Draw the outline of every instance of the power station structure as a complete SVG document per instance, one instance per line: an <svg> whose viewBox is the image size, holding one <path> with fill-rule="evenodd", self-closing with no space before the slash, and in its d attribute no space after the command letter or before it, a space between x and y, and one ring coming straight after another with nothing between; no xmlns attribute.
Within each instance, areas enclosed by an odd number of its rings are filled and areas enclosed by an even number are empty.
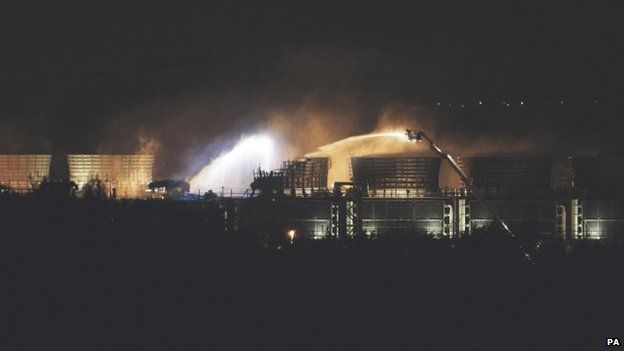
<svg viewBox="0 0 624 351"><path fill-rule="evenodd" d="M369 156L350 158L352 179L354 184L358 184L362 196L360 202L358 214L362 223L362 230L367 233L374 234L383 234L407 232L441 232L443 224L443 214L439 209L444 207L444 200L441 196L438 180L441 162L440 157L427 157Z"/></svg>
<svg viewBox="0 0 624 351"><path fill-rule="evenodd" d="M438 179L440 170L441 158L437 157L386 157L352 157L350 161L352 181L366 185L366 195L372 197L416 197L439 196L440 192Z"/></svg>
<svg viewBox="0 0 624 351"><path fill-rule="evenodd" d="M116 198L140 198L145 197L146 190L153 179L154 162L155 160L154 155L110 155L88 154L68 154L67 158L69 169L69 180L74 182L78 185L79 189L92 180L96 179L103 183L107 192L109 197Z"/></svg>
<svg viewBox="0 0 624 351"><path fill-rule="evenodd" d="M26 193L36 189L39 184L45 179L49 177L52 155L48 154L5 154L0 156L0 185L5 189L20 193Z"/></svg>
<svg viewBox="0 0 624 351"><path fill-rule="evenodd" d="M262 195L280 196L287 195L293 197L304 197L313 196L326 193L327 189L329 162L329 158L306 158L295 160L284 161L279 169L268 171L264 171L259 169L253 173L254 180L251 185L253 195L257 192Z"/></svg>
<svg viewBox="0 0 624 351"><path fill-rule="evenodd" d="M313 195L319 192L324 192L327 190L329 158L306 158L304 159L284 162L282 166L283 173L285 177L284 188L289 190L291 195L295 196L299 195L304 197L308 195Z"/></svg>
<svg viewBox="0 0 624 351"><path fill-rule="evenodd" d="M255 172L249 198L236 199L228 211L228 223L236 223L235 227L273 231L294 228L301 237L318 238L329 236L427 234L456 238L498 221L512 232L538 233L542 239L581 239L624 240L624 157L617 155L592 157L576 156L569 158L570 182L565 189L554 187L552 179L553 157L525 156L467 157L460 162L451 158L453 166L463 175L461 191L442 190L438 181L442 162L450 162L448 155L441 153L441 157L406 155L349 157L351 180L328 184L332 160L324 156L285 161L277 170ZM153 182L154 155L101 155L71 154L66 156L69 179L81 189L95 178L103 184L109 198L152 199L157 192L157 198L192 200L202 197L178 196L189 191L178 185L167 191L168 183ZM52 155L0 155L0 192L30 193L50 174Z"/></svg>
<svg viewBox="0 0 624 351"><path fill-rule="evenodd" d="M326 192L293 192L284 187L285 182L275 182L270 195L263 200L262 192L242 206L240 219L257 228L295 228L303 237L318 238L336 235L385 235L423 233L457 238L499 220L510 233L536 233L543 239L561 240L572 239L597 239L624 240L624 156L597 157L569 157L569 168L572 176L568 188L555 190L552 179L553 158L538 156L508 156L464 158L455 164L464 173L473 189L451 192L440 189L438 181L442 158L409 156L356 156L350 159L351 181L334 183ZM282 172L257 173L256 182L282 176ZM315 179L326 179L326 174L307 174Z"/></svg>
<svg viewBox="0 0 624 351"><path fill-rule="evenodd" d="M76 183L78 189L82 189L87 183L97 180L104 188L109 198L146 198L146 190L149 184L153 181L154 155L120 155L72 154L66 156L69 181ZM10 192L23 194L35 191L44 180L50 177L52 161L52 154L35 154L7 155L0 155L0 189L4 192Z"/></svg>
<svg viewBox="0 0 624 351"><path fill-rule="evenodd" d="M579 239L585 238L594 239L621 240L624 228L624 157L611 155L597 157L577 156L568 158L571 166L572 184L575 193L570 202L570 215L572 219L571 230L571 237Z"/></svg>

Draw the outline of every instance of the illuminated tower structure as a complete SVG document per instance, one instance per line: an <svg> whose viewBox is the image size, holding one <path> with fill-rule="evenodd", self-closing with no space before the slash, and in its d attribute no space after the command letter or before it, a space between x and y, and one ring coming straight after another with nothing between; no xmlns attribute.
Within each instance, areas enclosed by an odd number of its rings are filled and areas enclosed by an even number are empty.
<svg viewBox="0 0 624 351"><path fill-rule="evenodd" d="M5 154L0 156L0 184L10 188L10 190L19 193L27 193L37 188L42 181L49 176L52 155L46 154Z"/></svg>
<svg viewBox="0 0 624 351"><path fill-rule="evenodd" d="M87 154L71 154L67 156L69 168L69 176L70 180L76 183L80 190L87 183L92 180L96 179L103 183L109 197L124 198L146 198L148 186L153 180L153 172L155 159L154 155L109 155Z"/></svg>

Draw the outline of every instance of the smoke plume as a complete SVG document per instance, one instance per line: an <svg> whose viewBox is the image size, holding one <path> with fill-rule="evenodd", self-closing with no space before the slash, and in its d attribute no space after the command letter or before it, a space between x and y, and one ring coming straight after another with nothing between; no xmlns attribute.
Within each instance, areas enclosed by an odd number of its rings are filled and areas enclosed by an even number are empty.
<svg viewBox="0 0 624 351"><path fill-rule="evenodd" d="M37 109L26 107L25 98L8 107L11 98L3 100L4 111L10 111L11 123L2 126L3 152L29 152L32 148L39 152L78 153L156 153L156 179L173 178L189 179L221 155L231 150L243 135L266 134L275 139L275 159L282 160L322 154L322 147L350 137L372 133L401 132L404 128L423 129L446 151L459 156L537 154L564 158L575 153L595 153L622 148L622 141L615 132L616 111L599 104L581 108L572 104L544 105L543 100L526 99L525 107L507 108L494 97L489 98L467 89L459 68L454 61L411 48L399 51L388 48L356 44L326 43L267 49L259 43L221 48L212 54L175 57L160 65L129 65L112 68L104 74L81 74L69 79L41 83ZM426 147L389 142L392 138L363 139L356 148L350 141L343 151L344 159L354 155L428 152Z"/></svg>

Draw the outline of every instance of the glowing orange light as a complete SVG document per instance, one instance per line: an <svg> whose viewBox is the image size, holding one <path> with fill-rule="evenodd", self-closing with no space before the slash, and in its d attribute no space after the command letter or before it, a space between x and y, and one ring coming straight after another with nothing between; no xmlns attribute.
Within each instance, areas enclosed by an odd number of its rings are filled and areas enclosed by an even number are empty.
<svg viewBox="0 0 624 351"><path fill-rule="evenodd" d="M291 243L293 242L296 235L296 231L293 229L291 229L287 231L287 234L289 238L289 240Z"/></svg>

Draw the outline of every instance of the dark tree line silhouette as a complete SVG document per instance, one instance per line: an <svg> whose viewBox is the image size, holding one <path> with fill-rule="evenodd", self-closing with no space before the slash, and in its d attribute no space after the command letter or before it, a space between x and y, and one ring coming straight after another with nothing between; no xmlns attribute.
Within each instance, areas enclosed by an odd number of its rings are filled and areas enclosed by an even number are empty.
<svg viewBox="0 0 624 351"><path fill-rule="evenodd" d="M223 213L232 205L211 197L195 202L111 200L100 197L67 200L46 196L1 197L0 257L3 261L2 337L3 349L43 347L50 349L254 349L277 348L300 349L580 349L599 348L606 334L624 324L620 315L611 311L621 308L623 247L615 243L580 241L571 246L564 242L544 242L532 248L533 263L523 261L517 242L504 237L495 227L482 229L460 240L439 239L420 233L343 239L289 240L282 231L268 233L240 222L236 231ZM94 182L95 194L102 194Z"/></svg>

